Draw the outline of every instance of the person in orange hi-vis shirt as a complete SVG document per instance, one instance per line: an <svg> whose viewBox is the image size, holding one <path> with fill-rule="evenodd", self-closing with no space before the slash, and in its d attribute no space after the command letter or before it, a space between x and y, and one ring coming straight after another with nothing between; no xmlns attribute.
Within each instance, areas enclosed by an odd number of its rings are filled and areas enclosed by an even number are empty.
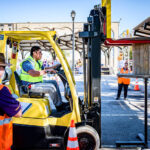
<svg viewBox="0 0 150 150"><path fill-rule="evenodd" d="M128 87L130 83L130 78L128 78L118 77L118 91L116 100L119 100L120 98L121 93L122 89L123 86L124 88L124 100L128 99L127 98ZM125 66L124 67L120 69L120 73L123 74L128 74L129 73L128 64L129 63L125 62Z"/></svg>
<svg viewBox="0 0 150 150"><path fill-rule="evenodd" d="M12 128L13 130L12 123L12 117L21 117L22 113L21 106L19 102L14 98L13 98L11 93L8 88L4 85L2 84L3 76L4 78L5 68L8 64L5 63L4 53L0 53L0 150L11 150L11 147L13 143L13 133Z"/></svg>

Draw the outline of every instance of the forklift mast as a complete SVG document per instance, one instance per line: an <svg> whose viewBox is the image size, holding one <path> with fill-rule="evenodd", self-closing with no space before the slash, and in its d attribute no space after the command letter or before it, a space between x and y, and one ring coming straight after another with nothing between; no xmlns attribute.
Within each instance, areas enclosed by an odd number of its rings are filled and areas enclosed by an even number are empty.
<svg viewBox="0 0 150 150"><path fill-rule="evenodd" d="M100 98L101 92L100 94L101 87L100 89L101 71L101 45L104 41L105 37L103 33L103 23L105 19L106 10L105 7L101 8L98 6L94 6L96 7L92 10L91 11L86 24L84 24L84 31L79 33L79 37L82 37L84 45L87 45L87 49L86 51L84 47L83 53L84 75L84 100L86 107L91 107L92 105L99 104L100 106L101 100L101 96Z"/></svg>
<svg viewBox="0 0 150 150"><path fill-rule="evenodd" d="M86 24L84 24L84 31L79 33L79 37L82 37L83 41L83 50L84 78L84 110L85 122L89 122L92 121L92 125L97 131L99 135L100 139L100 148L101 146L101 86L100 88L101 80L101 45L104 41L105 40L105 36L103 30L103 26L105 19L106 9L105 7L101 8L99 6L95 6L95 8L91 11ZM86 49L84 48L87 47Z"/></svg>

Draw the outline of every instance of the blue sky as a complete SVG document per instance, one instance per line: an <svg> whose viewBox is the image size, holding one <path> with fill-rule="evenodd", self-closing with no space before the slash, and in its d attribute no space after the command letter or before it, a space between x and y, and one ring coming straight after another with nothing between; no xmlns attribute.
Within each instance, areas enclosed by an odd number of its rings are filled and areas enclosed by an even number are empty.
<svg viewBox="0 0 150 150"><path fill-rule="evenodd" d="M95 5L101 3L101 0L0 0L1 7L0 8L0 21L1 23L18 22L70 22L71 20L70 14L71 10L75 10L76 12L76 17L75 21L80 22L85 22L90 11L93 7ZM150 0L112 0L112 21L119 21L121 17L120 28L120 33L126 29L130 29L130 30L137 25L142 21L148 17L150 16Z"/></svg>

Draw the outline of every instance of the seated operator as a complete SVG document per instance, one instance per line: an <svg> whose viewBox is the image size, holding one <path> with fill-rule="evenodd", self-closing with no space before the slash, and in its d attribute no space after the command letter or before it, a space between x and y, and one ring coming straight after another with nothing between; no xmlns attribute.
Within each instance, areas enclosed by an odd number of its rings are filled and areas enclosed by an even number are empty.
<svg viewBox="0 0 150 150"><path fill-rule="evenodd" d="M47 70L51 69L50 72L56 73L55 69L54 71L53 69L57 66L47 67L49 68L44 68L44 67L41 61L40 61L42 57L42 53L40 47L38 46L33 46L31 49L30 56L24 60L21 64L21 72L20 76L23 85L31 85L31 89L30 90L31 92L40 93L49 93L50 96L53 101L54 104L58 112L59 111L66 109L69 104L70 103L63 103L62 100L60 91L57 83L55 80L43 81L43 75L46 74Z"/></svg>

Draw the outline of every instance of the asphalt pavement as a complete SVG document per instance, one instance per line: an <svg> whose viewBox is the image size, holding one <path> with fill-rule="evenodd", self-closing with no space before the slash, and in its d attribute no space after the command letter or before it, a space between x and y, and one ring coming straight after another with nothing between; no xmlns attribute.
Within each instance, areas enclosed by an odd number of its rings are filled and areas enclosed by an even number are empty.
<svg viewBox="0 0 150 150"><path fill-rule="evenodd" d="M102 108L101 112L102 120L102 137L101 139L103 148L107 147L108 148L112 148L116 147L115 141L140 141L137 137L138 133L140 133L144 134L144 93L142 89L139 91L134 91L134 89L135 79L131 79L131 85L129 86L128 95L128 99L126 100L123 99L123 92L122 90L122 95L120 100L116 100L117 91L118 85L117 81L117 77L113 75L103 75L101 79L101 99L102 105L101 103ZM82 74L75 76L76 84L76 88L79 96L82 98L84 93L83 76ZM148 139L150 142L150 100L148 100ZM139 85L142 87L145 85ZM139 148L134 148L137 149Z"/></svg>
<svg viewBox="0 0 150 150"><path fill-rule="evenodd" d="M122 92L120 100L116 100L117 90L118 89L117 76L113 75L103 75L101 78L101 114L102 118L101 122L102 130L102 138L101 136L102 148L103 150L112 149L116 149L116 141L140 141L137 137L138 133L140 133L144 134L144 83L142 79L138 79L139 83L140 91L135 91L134 89L135 81L137 79L131 79L131 83L129 87L128 94L128 99L126 100L123 99L123 90ZM75 76L77 93L82 99L84 94L83 74L76 74ZM148 99L148 139L150 142L150 88L148 88L149 94ZM63 95L63 88L62 83L59 83L60 87L62 95ZM134 150L139 150L140 148L135 146ZM126 149L124 148L120 150L126 150L130 148Z"/></svg>

